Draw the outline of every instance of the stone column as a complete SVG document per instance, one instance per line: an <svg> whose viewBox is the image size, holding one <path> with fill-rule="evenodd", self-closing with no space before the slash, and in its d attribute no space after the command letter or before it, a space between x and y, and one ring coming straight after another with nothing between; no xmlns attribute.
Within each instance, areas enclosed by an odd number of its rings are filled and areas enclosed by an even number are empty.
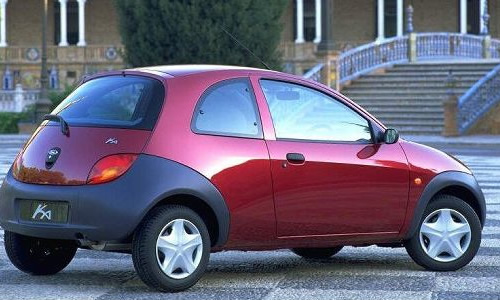
<svg viewBox="0 0 500 300"><path fill-rule="evenodd" d="M462 34L466 34L467 32L467 0L460 0L460 33Z"/></svg>
<svg viewBox="0 0 500 300"><path fill-rule="evenodd" d="M384 9L384 0L378 0L377 9L377 41L381 41L385 39L385 25L384 20L385 22Z"/></svg>
<svg viewBox="0 0 500 300"><path fill-rule="evenodd" d="M59 0L60 6L60 39L59 46L68 46L67 37L67 0Z"/></svg>
<svg viewBox="0 0 500 300"><path fill-rule="evenodd" d="M78 8L79 14L78 12L79 24L79 40L77 44L77 46L86 46L85 35L85 4L86 0L77 0L78 2Z"/></svg>
<svg viewBox="0 0 500 300"><path fill-rule="evenodd" d="M6 47L7 45L6 32L6 7L8 0L0 0L0 47Z"/></svg>
<svg viewBox="0 0 500 300"><path fill-rule="evenodd" d="M403 12L403 0L397 0L397 36L399 37L403 36L403 17L404 13Z"/></svg>
<svg viewBox="0 0 500 300"><path fill-rule="evenodd" d="M334 23L334 1L330 0L322 0L322 7L321 11L322 25L321 23L322 33L321 42L317 45L318 52L317 53L318 61L324 63L324 66L322 72L322 81L327 85L334 88L338 88L337 64L336 59L338 55L338 51L335 51L335 46L333 33Z"/></svg>
<svg viewBox="0 0 500 300"><path fill-rule="evenodd" d="M321 13L322 15L321 8L321 0L315 0L315 30L316 35L314 41L314 43L319 43L321 40L322 28L322 22Z"/></svg>
<svg viewBox="0 0 500 300"><path fill-rule="evenodd" d="M480 15L479 19L480 25L480 33L483 35L489 35L489 29L488 27L490 16L488 13L488 1L486 0L480 0Z"/></svg>
<svg viewBox="0 0 500 300"><path fill-rule="evenodd" d="M444 116L444 125L442 135L445 136L459 136L458 127L458 122L457 118L458 114L458 97L455 95L451 95L443 102Z"/></svg>
<svg viewBox="0 0 500 300"><path fill-rule="evenodd" d="M296 38L295 43L304 43L304 27L303 4L303 0L296 0Z"/></svg>

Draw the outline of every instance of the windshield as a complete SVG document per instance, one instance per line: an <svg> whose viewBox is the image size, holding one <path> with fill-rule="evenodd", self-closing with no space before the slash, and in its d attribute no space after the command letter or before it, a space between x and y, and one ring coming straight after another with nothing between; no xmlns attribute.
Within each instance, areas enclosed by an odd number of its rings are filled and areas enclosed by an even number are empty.
<svg viewBox="0 0 500 300"><path fill-rule="evenodd" d="M102 77L91 80L81 85L56 107L52 114L56 114L62 117L71 126L87 126L128 128L152 130L156 121L163 102L164 92L162 84L157 80L145 77L116 75L112 76Z"/></svg>

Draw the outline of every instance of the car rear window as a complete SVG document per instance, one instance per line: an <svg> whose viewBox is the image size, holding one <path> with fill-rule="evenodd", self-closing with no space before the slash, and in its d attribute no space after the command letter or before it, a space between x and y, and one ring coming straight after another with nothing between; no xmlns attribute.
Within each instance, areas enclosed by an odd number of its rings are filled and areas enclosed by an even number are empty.
<svg viewBox="0 0 500 300"><path fill-rule="evenodd" d="M157 80L150 78L139 76L125 75L112 76L102 77L91 80L81 85L56 107L52 114L61 115L70 126L113 127L152 130L155 124L162 106L164 95L164 89L162 84Z"/></svg>

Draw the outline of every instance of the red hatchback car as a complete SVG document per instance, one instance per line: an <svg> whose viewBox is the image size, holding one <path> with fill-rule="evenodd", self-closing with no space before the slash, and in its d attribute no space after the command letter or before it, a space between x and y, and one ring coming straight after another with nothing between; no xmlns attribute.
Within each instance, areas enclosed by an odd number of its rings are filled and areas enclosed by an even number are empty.
<svg viewBox="0 0 500 300"><path fill-rule="evenodd" d="M226 250L262 250L286 248L305 258L329 258L346 245L404 246L416 263L430 270L446 271L455 270L469 263L478 251L486 213L484 197L471 171L458 160L440 151L400 139L395 129L389 129L352 101L323 85L280 72L238 67L199 65L149 67L100 74L88 78L47 117L17 157L0 190L0 224L5 230L5 249L12 263L23 272L39 275L58 273L69 264L78 248L131 253L136 271L146 284L163 291L180 291L194 285L205 271L211 252Z"/></svg>

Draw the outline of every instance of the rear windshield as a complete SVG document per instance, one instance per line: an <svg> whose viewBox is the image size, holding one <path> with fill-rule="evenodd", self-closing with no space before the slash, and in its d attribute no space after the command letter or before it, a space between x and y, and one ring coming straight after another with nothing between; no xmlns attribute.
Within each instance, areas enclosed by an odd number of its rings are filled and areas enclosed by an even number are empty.
<svg viewBox="0 0 500 300"><path fill-rule="evenodd" d="M126 75L128 76L117 75L113 76L102 77L91 80L81 85L56 107L52 114L57 114L63 117L66 122L71 126L115 127L152 130L156 121L163 102L164 94L163 85L157 80L145 77Z"/></svg>

